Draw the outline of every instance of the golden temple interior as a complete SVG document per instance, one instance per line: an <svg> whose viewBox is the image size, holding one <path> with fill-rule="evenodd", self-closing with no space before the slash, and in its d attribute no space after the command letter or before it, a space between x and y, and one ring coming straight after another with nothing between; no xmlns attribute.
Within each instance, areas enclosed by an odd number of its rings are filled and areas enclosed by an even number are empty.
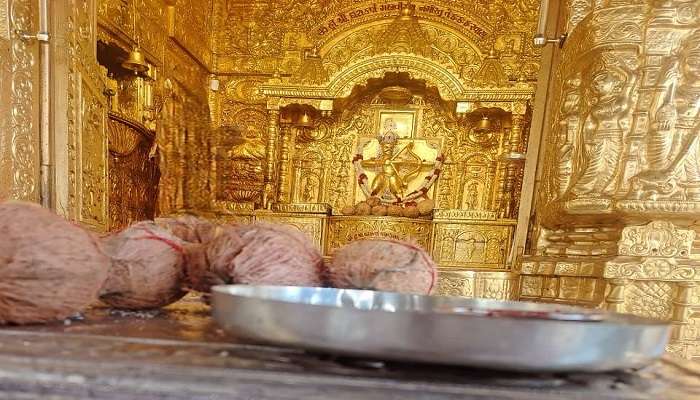
<svg viewBox="0 0 700 400"><path fill-rule="evenodd" d="M134 221L179 213L194 213L221 221L271 221L294 225L311 236L326 256L349 241L370 237L409 238L428 250L440 266L439 293L470 297L555 302L605 308L668 320L674 325L671 351L687 358L700 357L700 134L700 3L692 0L514 0L411 0L205 0L0 0L0 197L35 201L98 231L118 230ZM538 32L551 42L537 46L532 40ZM369 208L369 196L378 196L380 204Z"/></svg>

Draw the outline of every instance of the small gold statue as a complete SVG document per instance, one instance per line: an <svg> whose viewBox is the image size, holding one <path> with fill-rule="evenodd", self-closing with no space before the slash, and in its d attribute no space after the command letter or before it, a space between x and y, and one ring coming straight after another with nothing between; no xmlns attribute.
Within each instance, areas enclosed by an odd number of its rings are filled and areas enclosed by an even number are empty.
<svg viewBox="0 0 700 400"><path fill-rule="evenodd" d="M425 161L413 151L414 143L410 141L402 150L395 152L398 141L397 126L393 119L387 119L385 123L384 134L379 138L380 152L375 158L360 162L362 166L378 172L371 184L371 196L378 196L385 200L394 201L400 201L404 196L404 191L408 188L408 184L426 167L433 167L435 163ZM401 171L406 168L410 169L406 173Z"/></svg>

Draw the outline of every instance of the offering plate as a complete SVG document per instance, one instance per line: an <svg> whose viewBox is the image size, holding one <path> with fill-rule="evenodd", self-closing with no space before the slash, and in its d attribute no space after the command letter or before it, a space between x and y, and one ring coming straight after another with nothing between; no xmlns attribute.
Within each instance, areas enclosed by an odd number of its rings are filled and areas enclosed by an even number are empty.
<svg viewBox="0 0 700 400"><path fill-rule="evenodd" d="M225 285L213 287L212 301L214 318L225 330L240 338L265 343L333 354L383 361L418 362L526 372L592 372L641 367L660 357L669 338L669 327L665 322L598 310L547 304L415 295L359 290L301 287Z"/></svg>

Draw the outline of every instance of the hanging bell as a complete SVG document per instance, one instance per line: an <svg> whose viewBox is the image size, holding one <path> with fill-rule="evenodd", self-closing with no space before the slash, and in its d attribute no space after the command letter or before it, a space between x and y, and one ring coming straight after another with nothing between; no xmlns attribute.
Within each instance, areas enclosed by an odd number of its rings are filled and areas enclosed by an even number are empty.
<svg viewBox="0 0 700 400"><path fill-rule="evenodd" d="M149 70L149 66L145 59L143 54L137 45L129 54L129 58L122 63L122 67L129 70L134 71L135 74L143 74Z"/></svg>
<svg viewBox="0 0 700 400"><path fill-rule="evenodd" d="M299 126L304 127L311 127L312 125L310 116L305 112L299 119L298 124Z"/></svg>
<svg viewBox="0 0 700 400"><path fill-rule="evenodd" d="M490 120L487 116L483 116L481 120L477 123L476 130L479 131L490 131L492 127L492 124Z"/></svg>

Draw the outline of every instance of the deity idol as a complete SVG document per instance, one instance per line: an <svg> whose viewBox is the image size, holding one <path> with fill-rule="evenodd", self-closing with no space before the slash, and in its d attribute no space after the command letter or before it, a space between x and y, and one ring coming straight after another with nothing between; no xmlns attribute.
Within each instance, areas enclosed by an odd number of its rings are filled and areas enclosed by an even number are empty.
<svg viewBox="0 0 700 400"><path fill-rule="evenodd" d="M579 140L581 152L576 160L570 193L577 197L599 197L605 194L616 176L623 145L623 121L630 116L631 94L636 82L635 74L614 57L605 57L585 70L582 81L589 83L585 89L586 97L590 101L588 111L585 115Z"/></svg>
<svg viewBox="0 0 700 400"><path fill-rule="evenodd" d="M700 115L700 30L691 34L682 44L679 52L671 57L659 77L658 86L661 90L657 92L651 109L652 121L646 140L646 170L636 176L634 180L635 194L637 198L683 198L696 201L700 200L700 172L698 135L700 126L698 119Z"/></svg>
<svg viewBox="0 0 700 400"><path fill-rule="evenodd" d="M562 99L558 119L558 123L556 128L558 133L556 145L555 156L557 169L553 173L550 182L553 191L552 195L558 198L562 196L568 188L572 170L572 164L574 152L575 135L579 130L579 115L582 103L581 92L581 80L578 74L565 80Z"/></svg>
<svg viewBox="0 0 700 400"><path fill-rule="evenodd" d="M407 185L402 180L394 160L395 147L398 140L398 128L396 123L391 117L385 121L383 134L380 138L380 152L376 158L372 160L368 160L362 163L363 166L374 167L379 167L380 169L373 181L371 185L371 196L382 196L387 190L397 198L401 196Z"/></svg>

